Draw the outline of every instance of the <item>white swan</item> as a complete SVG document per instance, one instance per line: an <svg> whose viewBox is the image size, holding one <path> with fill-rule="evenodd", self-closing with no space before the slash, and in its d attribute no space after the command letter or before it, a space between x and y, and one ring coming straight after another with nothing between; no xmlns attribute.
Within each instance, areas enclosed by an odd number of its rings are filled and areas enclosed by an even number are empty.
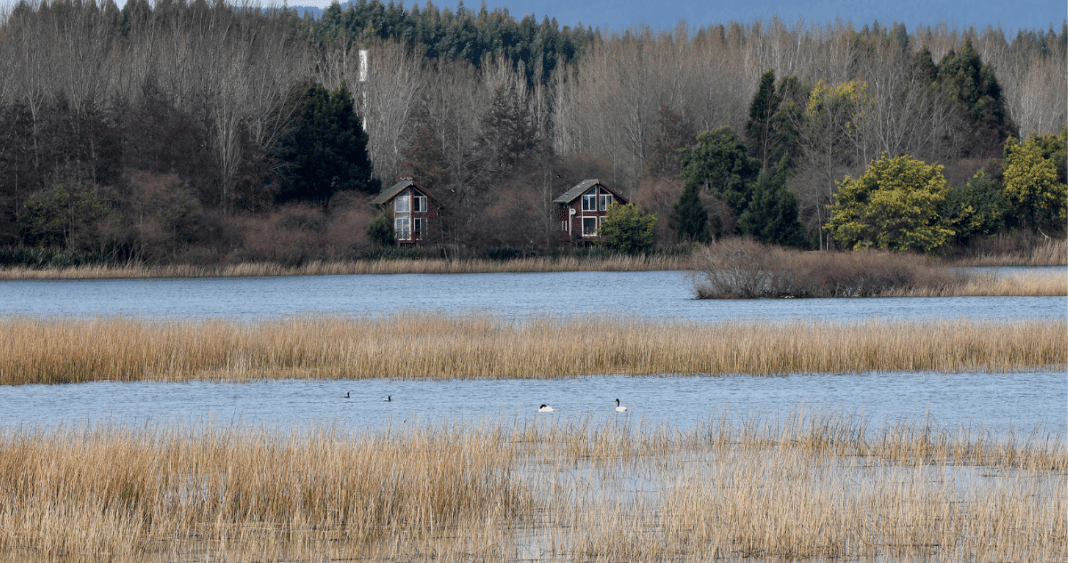
<svg viewBox="0 0 1068 563"><path fill-rule="evenodd" d="M623 412L627 411L627 407L620 404L620 401L617 397L616 401L617 405L615 409L618 412Z"/></svg>
<svg viewBox="0 0 1068 563"><path fill-rule="evenodd" d="M537 411L542 412L550 413L555 411L556 410L552 407L546 404L542 404Z"/></svg>

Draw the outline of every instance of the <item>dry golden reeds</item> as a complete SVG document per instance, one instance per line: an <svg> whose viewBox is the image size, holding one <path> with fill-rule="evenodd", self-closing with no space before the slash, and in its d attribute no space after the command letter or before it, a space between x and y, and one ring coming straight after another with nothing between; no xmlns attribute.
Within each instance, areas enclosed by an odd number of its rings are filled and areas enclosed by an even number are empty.
<svg viewBox="0 0 1068 563"><path fill-rule="evenodd" d="M182 264L162 266L135 265L127 266L79 266L68 268L48 268L44 269L23 267L0 268L0 280L68 279L167 278L279 276L314 275L515 273L541 272L678 270L683 266L687 258L673 255L634 256L618 255L605 258L578 258L574 257L546 258L541 257L498 261L494 260L393 259L344 261L330 262L312 261L299 266L289 266L276 263L246 263L212 266Z"/></svg>
<svg viewBox="0 0 1068 563"><path fill-rule="evenodd" d="M596 374L739 374L774 375L794 373L892 371L1008 371L1068 365L1068 325L1064 319L997 320L874 320L839 322L807 321L738 321L706 323L615 318L538 318L519 320L483 315L458 316L436 313L410 313L368 318L304 317L244 322L227 320L152 320L119 317L65 318L8 317L0 320L0 384L75 382L97 380L241 379L282 377L337 378L549 378Z"/></svg>
<svg viewBox="0 0 1068 563"><path fill-rule="evenodd" d="M953 431L924 421L892 424L872 432L862 417L797 409L781 417L749 416L735 422L725 411L686 431L610 421L526 419L468 424L419 425L353 434L331 427L300 430L281 436L244 428L171 429L114 427L0 430L0 555L18 560L208 560L317 561L342 558L376 561L421 560L556 560L699 561L753 557L778 559L881 558L947 561L1062 560L1068 553L1068 490L1062 484L1068 461L1062 436L989 440L992 433L982 428Z"/></svg>

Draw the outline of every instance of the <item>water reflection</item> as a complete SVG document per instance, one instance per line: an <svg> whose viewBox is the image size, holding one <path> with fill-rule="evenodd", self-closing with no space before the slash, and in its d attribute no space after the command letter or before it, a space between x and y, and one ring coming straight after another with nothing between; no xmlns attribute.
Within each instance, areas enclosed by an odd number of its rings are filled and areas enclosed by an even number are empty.
<svg viewBox="0 0 1068 563"><path fill-rule="evenodd" d="M1037 422L1056 432L1065 432L1068 377L1056 371L998 374L881 373L763 377L662 376L658 377L608 376L545 380L461 380L439 381L395 380L283 380L246 382L119 383L105 382L65 385L0 386L0 426L94 425L107 422L179 424L239 424L287 431L315 424L340 424L352 428L377 428L406 421L452 422L534 416L599 417L621 416L686 427L722 411L725 406L738 414L786 412L799 405L869 415L875 426L901 418L914 419L930 414L940 425L982 426L996 430L1030 430ZM541 403L553 405L557 413L541 415L536 412ZM624 415L614 411L617 396L630 408Z"/></svg>

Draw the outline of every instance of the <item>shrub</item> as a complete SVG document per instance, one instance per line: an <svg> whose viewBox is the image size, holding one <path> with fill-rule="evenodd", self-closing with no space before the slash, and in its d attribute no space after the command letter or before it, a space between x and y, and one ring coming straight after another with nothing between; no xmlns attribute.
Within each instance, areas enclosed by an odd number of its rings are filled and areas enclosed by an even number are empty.
<svg viewBox="0 0 1068 563"><path fill-rule="evenodd" d="M966 276L931 264L928 258L919 255L869 251L843 253L821 252L807 252L766 245L743 239L728 239L696 252L693 259L695 293L698 298L827 297L863 297L899 295L918 288L934 289L965 282Z"/></svg>

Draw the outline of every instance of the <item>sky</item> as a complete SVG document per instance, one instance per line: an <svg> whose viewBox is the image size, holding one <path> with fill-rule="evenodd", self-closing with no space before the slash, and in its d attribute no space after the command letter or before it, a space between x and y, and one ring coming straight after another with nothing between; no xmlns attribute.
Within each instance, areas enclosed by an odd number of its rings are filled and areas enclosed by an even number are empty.
<svg viewBox="0 0 1068 563"><path fill-rule="evenodd" d="M775 15L789 25L802 20L807 24L829 24L837 20L850 21L859 28L875 21L887 26L900 21L911 31L918 25L946 24L952 28L976 27L979 31L989 26L1000 26L1011 41L1020 28L1046 30L1051 25L1059 32L1068 14L1068 4L1062 0L716 0L485 0L489 9L506 8L513 17L520 18L530 12L540 21L544 17L556 18L560 25L574 26L578 24L618 32L643 23L654 30L671 29L682 19L692 28L736 21L749 24L756 20L769 20ZM326 7L332 0L287 0L290 7L303 6ZM435 0L434 5L455 9L460 0ZM480 9L481 0L467 0L465 7L472 10ZM0 0L0 12L13 5L17 0ZM425 1L403 0L403 6L425 5ZM259 0L262 5L279 4L284 0ZM121 6L126 0L116 0Z"/></svg>
<svg viewBox="0 0 1068 563"><path fill-rule="evenodd" d="M606 31L621 31L643 22L654 30L672 28L683 18L692 28L733 21L750 23L756 20L769 20L775 15L790 25L802 19L809 24L828 24L837 20L852 21L858 28L877 20L886 26L901 21L910 31L918 25L936 25L941 22L956 28L1000 26L1011 39L1019 28L1046 29L1052 24L1058 33L1068 14L1068 4L1062 0L728 0L486 0L488 9L507 8L513 17L520 18L530 12L540 21L544 16L555 17L561 25L573 26L579 23ZM289 6L308 5L323 7L328 6L331 0L289 0ZM434 0L435 6L455 9L460 0ZM466 9L479 10L482 0L468 0L465 4ZM414 1L406 0L403 5L410 8Z"/></svg>

